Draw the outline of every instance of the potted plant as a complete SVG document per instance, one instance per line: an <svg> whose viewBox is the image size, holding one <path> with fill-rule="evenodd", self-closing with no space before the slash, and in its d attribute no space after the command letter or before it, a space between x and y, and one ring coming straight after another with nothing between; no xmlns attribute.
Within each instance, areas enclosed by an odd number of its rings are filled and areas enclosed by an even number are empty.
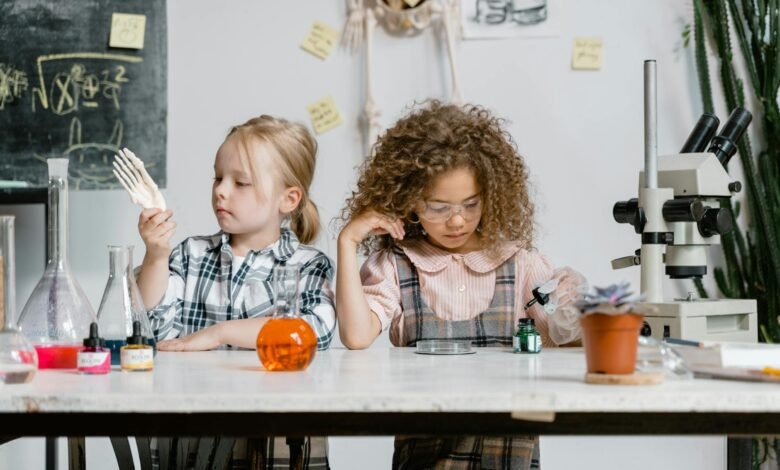
<svg viewBox="0 0 780 470"><path fill-rule="evenodd" d="M635 371L638 343L638 335L643 323L644 311L638 304L639 298L631 295L628 282L603 288L596 287L593 292L585 295L576 304L582 314L580 318L588 373L613 374L631 374Z"/></svg>

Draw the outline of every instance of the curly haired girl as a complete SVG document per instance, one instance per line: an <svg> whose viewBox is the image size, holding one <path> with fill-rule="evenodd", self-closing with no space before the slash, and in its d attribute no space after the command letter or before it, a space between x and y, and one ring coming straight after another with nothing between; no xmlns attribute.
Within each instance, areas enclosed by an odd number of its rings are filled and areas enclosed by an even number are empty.
<svg viewBox="0 0 780 470"><path fill-rule="evenodd" d="M528 193L528 169L502 122L487 110L474 104L460 107L432 101L414 109L378 139L372 155L363 165L357 186L342 213L345 224L339 236L336 299L341 341L350 349L368 348L384 329L389 329L391 342L397 346L415 346L417 341L455 337L472 341L477 346L511 345L517 319L529 316L534 319L546 346L578 340L579 330L570 313L548 315L536 305L526 311L522 308L533 298L532 289L554 277L559 279L559 310L565 311L585 279L570 269L555 271L548 259L532 250L534 206ZM442 467L465 458L485 468L526 468L538 463L538 437L516 436L494 439L472 436L453 439L396 439L393 468ZM359 271L357 253L359 245L370 255Z"/></svg>

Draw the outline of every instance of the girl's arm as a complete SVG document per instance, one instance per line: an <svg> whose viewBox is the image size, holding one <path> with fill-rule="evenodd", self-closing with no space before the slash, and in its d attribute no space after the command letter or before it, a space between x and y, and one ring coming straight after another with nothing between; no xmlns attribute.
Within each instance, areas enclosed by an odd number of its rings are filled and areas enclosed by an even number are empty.
<svg viewBox="0 0 780 470"><path fill-rule="evenodd" d="M214 349L223 344L229 344L236 347L247 349L255 349L257 336L268 317L262 317L227 321L205 328L185 337L162 341L157 346L160 351L201 351Z"/></svg>
<svg viewBox="0 0 780 470"><path fill-rule="evenodd" d="M146 251L143 262L136 280L145 306L150 308L159 304L165 294L168 284L169 270L170 240L175 230L176 223L171 220L172 210L162 211L158 209L145 209L140 213L138 226L140 234L146 246Z"/></svg>
<svg viewBox="0 0 780 470"><path fill-rule="evenodd" d="M300 295L299 306L302 318L310 324L316 334L318 350L324 350L328 348L333 338L336 324L336 316L334 304L334 295L332 289L332 282L334 274L333 262L323 253L318 253L314 258L304 264L300 273Z"/></svg>
<svg viewBox="0 0 780 470"><path fill-rule="evenodd" d="M339 332L342 343L349 349L364 349L371 345L381 332L382 327L378 316L370 309L362 287L357 256L357 249L360 242L367 236L371 234L389 234L397 239L403 239L404 233L402 221L390 219L375 212L369 212L356 217L345 226L338 238L338 255L337 270L336 303L339 321Z"/></svg>

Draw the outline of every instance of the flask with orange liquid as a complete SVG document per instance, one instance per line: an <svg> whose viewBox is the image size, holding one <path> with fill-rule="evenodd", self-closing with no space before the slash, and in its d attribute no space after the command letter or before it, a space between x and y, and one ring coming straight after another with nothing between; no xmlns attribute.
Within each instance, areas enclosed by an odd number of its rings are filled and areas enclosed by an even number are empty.
<svg viewBox="0 0 780 470"><path fill-rule="evenodd" d="M299 277L298 266L276 266L273 271L272 280L274 299L273 315L262 327L257 337L256 343L258 357L267 371L296 371L305 369L311 362L316 352L317 344L316 334L310 325L302 318L297 308Z"/></svg>

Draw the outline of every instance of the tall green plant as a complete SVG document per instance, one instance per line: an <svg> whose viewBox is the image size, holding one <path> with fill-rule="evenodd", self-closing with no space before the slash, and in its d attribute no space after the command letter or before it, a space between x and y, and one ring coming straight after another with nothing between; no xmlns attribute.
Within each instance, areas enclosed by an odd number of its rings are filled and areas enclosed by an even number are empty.
<svg viewBox="0 0 780 470"><path fill-rule="evenodd" d="M711 83L707 53L706 32L710 32L714 39L714 49L719 61L719 74L728 110L741 106L749 108L753 115L753 129L757 129L762 150L755 151L747 132L737 146L745 175L747 193L746 198L749 222L746 232L735 224L735 231L721 237L726 267L715 269L715 277L719 290L728 298L756 298L758 306L758 322L762 341L780 342L780 325L778 321L780 302L780 108L778 104L778 90L780 86L780 0L693 0L694 12L694 49L704 112L714 112ZM737 43L745 62L747 79L753 95L758 103L757 107L746 106L745 84L736 71L730 23L736 33ZM731 207L737 217L741 209L739 204L726 201L722 205ZM696 283L701 295L706 297L706 293L700 281Z"/></svg>

